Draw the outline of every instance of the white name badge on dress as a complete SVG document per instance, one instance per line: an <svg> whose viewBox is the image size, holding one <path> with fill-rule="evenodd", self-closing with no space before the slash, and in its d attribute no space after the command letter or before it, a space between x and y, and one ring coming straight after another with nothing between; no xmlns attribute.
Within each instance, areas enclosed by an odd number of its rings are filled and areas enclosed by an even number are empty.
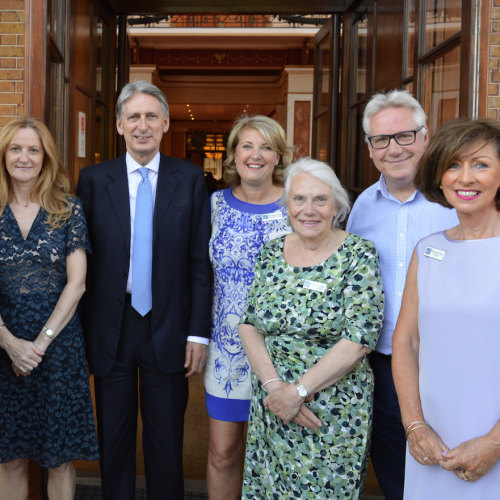
<svg viewBox="0 0 500 500"><path fill-rule="evenodd" d="M281 211L277 211L272 213L262 215L262 221L266 222L269 221L278 220L282 220L283 218L283 214Z"/></svg>
<svg viewBox="0 0 500 500"><path fill-rule="evenodd" d="M306 280L304 283L303 288L308 289L319 292L324 292L328 286L324 283L323 283L312 281Z"/></svg>
<svg viewBox="0 0 500 500"><path fill-rule="evenodd" d="M439 261L443 260L443 259L446 254L446 252L442 250L435 248L431 247L427 247L427 248L424 253L425 256L432 258Z"/></svg>

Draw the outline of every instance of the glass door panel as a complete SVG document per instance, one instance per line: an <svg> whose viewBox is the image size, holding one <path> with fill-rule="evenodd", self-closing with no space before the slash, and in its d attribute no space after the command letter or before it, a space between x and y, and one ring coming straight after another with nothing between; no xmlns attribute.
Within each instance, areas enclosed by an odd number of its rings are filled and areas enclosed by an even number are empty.
<svg viewBox="0 0 500 500"><path fill-rule="evenodd" d="M431 136L443 123L459 116L460 71L460 44L441 57L426 65L424 69L424 109L428 117Z"/></svg>

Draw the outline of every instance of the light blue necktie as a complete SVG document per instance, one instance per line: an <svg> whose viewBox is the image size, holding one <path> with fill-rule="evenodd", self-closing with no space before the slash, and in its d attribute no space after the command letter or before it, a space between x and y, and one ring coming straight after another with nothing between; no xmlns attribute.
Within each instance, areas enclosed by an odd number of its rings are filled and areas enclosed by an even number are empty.
<svg viewBox="0 0 500 500"><path fill-rule="evenodd" d="M148 175L148 170L145 166L138 169L142 177L137 191L136 206L134 229L133 248L132 293L132 307L144 317L152 308L152 260L153 226L153 208L152 187Z"/></svg>

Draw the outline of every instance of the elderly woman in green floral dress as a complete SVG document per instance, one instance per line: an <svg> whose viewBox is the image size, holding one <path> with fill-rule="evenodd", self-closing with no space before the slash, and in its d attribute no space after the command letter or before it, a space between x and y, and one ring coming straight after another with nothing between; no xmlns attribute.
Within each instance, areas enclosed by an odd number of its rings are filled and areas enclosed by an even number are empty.
<svg viewBox="0 0 500 500"><path fill-rule="evenodd" d="M350 210L348 197L331 168L323 163L305 157L291 166L286 171L284 196L294 233L272 241L264 246L256 263L254 280L239 328L239 334L253 371L252 396L243 485L243 499L361 499L368 463L373 397L373 377L366 355L375 347L382 324L384 302L377 249L371 242L342 230L338 226Z"/></svg>

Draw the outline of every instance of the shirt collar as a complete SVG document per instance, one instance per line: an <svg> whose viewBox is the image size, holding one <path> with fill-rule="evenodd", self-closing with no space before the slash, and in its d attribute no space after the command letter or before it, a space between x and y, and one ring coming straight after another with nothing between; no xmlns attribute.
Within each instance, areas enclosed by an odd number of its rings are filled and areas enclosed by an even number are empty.
<svg viewBox="0 0 500 500"><path fill-rule="evenodd" d="M137 170L143 166L138 164L128 152L126 153L126 157L127 175ZM158 152L152 160L145 167L158 173L159 169L160 159L160 153Z"/></svg>
<svg viewBox="0 0 500 500"><path fill-rule="evenodd" d="M374 192L374 198L381 194L386 198L397 202L401 204L402 203L390 193L387 187L385 179L382 173L379 180L377 183L376 188ZM417 196L421 196L421 194L418 190L414 190L416 191L404 202L407 203L413 201Z"/></svg>

